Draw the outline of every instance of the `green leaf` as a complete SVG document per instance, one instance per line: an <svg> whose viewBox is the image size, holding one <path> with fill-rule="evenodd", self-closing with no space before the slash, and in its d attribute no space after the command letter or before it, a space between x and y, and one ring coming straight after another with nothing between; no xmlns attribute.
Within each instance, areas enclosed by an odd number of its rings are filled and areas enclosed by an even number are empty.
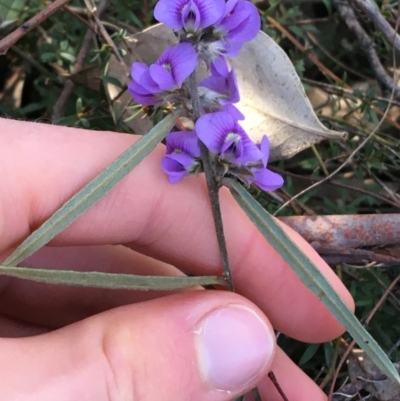
<svg viewBox="0 0 400 401"><path fill-rule="evenodd" d="M233 181L229 181L229 185L233 196L238 203L263 236L274 248L296 273L303 282L325 305L339 322L343 325L358 344L371 358L378 367L383 372L398 383L400 383L400 378L394 366L384 352L373 338L366 330L359 321L339 296L325 277L316 266L290 238L286 234L274 218L238 183Z"/></svg>
<svg viewBox="0 0 400 401"><path fill-rule="evenodd" d="M6 266L15 266L47 243L111 190L115 185L143 160L170 131L174 125L176 116L169 115L152 129L149 133L142 137L81 190L70 199L20 245L15 250L2 264Z"/></svg>
<svg viewBox="0 0 400 401"><path fill-rule="evenodd" d="M23 9L27 1L28 0L4 0L0 1L0 17L5 21L20 19Z"/></svg>
<svg viewBox="0 0 400 401"><path fill-rule="evenodd" d="M185 276L175 277L167 276L146 276L127 274L118 274L99 272L90 272L68 271L6 266L0 265L0 275L4 275L33 281L53 284L90 287L110 289L151 290L167 291L208 285L222 285L226 287L227 283L222 277L212 276L187 277Z"/></svg>
<svg viewBox="0 0 400 401"><path fill-rule="evenodd" d="M301 366L305 365L308 361L310 361L317 351L321 344L311 344L309 345L308 345L305 351L299 361L299 365Z"/></svg>

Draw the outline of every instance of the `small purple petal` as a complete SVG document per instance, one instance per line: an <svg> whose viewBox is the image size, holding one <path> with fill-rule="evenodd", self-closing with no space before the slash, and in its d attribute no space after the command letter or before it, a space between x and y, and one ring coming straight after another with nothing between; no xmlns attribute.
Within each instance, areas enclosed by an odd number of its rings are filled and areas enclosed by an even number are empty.
<svg viewBox="0 0 400 401"><path fill-rule="evenodd" d="M194 131L179 131L175 132L172 132L166 136L167 150L167 155L177 151L184 153L192 157L192 158L200 156L200 151L198 143L198 137Z"/></svg>
<svg viewBox="0 0 400 401"><path fill-rule="evenodd" d="M243 155L243 144L240 135L236 134L231 134L226 138L225 142L222 147L221 152L220 154L222 159L229 160L235 160L239 159L244 156Z"/></svg>
<svg viewBox="0 0 400 401"><path fill-rule="evenodd" d="M135 80L139 80L141 75L146 72L147 72L149 68L146 64L139 62L134 62L131 69L131 77Z"/></svg>
<svg viewBox="0 0 400 401"><path fill-rule="evenodd" d="M136 81L131 81L129 84L128 88L133 92L137 93L141 95L151 95L152 93L150 92Z"/></svg>
<svg viewBox="0 0 400 401"><path fill-rule="evenodd" d="M209 150L215 154L220 154L226 138L228 134L232 132L235 122L229 114L222 112L217 112L204 115L196 122L196 133L199 138L206 146Z"/></svg>
<svg viewBox="0 0 400 401"><path fill-rule="evenodd" d="M198 166L198 161L195 159L200 156L200 150L198 144L199 141L194 131L180 131L176 132L172 132L166 136L167 148L166 154L162 162L162 167L169 177L170 182L173 183L177 182L184 177L194 171L195 171Z"/></svg>
<svg viewBox="0 0 400 401"><path fill-rule="evenodd" d="M225 48L225 56L230 57L237 57L242 47L243 43L239 42L227 42Z"/></svg>
<svg viewBox="0 0 400 401"><path fill-rule="evenodd" d="M188 3L188 0L159 0L155 7L154 11L154 15L155 19L161 22L175 30L179 30L183 28L182 23L182 10L184 6Z"/></svg>
<svg viewBox="0 0 400 401"><path fill-rule="evenodd" d="M201 18L200 12L195 2L191 0L184 7L182 13L182 25L187 32L197 32L200 26Z"/></svg>
<svg viewBox="0 0 400 401"><path fill-rule="evenodd" d="M225 101L231 103L236 103L240 101L240 96L239 89L238 87L236 74L234 70L232 69L229 73L226 82L228 95L229 93L228 100Z"/></svg>
<svg viewBox="0 0 400 401"><path fill-rule="evenodd" d="M204 29L210 26L222 18L225 10L225 0L159 0L155 8L154 13L155 18L173 29L178 30L185 28L193 29L196 28L196 31L200 27Z"/></svg>
<svg viewBox="0 0 400 401"><path fill-rule="evenodd" d="M231 139L232 135L235 135L240 138L242 152L238 152L234 158L230 160L231 163L236 164L243 164L243 165L261 160L263 156L259 148L255 145L242 128L234 119L231 115L225 112L219 112L215 113L207 114L199 118L196 124L196 132L198 137L206 146L209 150L215 154L221 154L223 151L225 143ZM239 149L237 145L235 146Z"/></svg>
<svg viewBox="0 0 400 401"><path fill-rule="evenodd" d="M245 116L240 112L238 108L231 104L226 104L225 106L224 104L223 110L230 114L236 121L245 119Z"/></svg>
<svg viewBox="0 0 400 401"><path fill-rule="evenodd" d="M161 100L152 94L147 92L146 93L142 93L140 92L144 92L143 88L135 82L134 81L129 83L128 88L129 91L136 103L137 103L148 106L153 105L155 105L162 102L162 100Z"/></svg>
<svg viewBox="0 0 400 401"><path fill-rule="evenodd" d="M256 6L249 1L245 0L239 0L232 9L221 22L219 26L215 29L227 32L226 39L232 42L237 42L241 43L253 39L258 33L261 28L261 20Z"/></svg>
<svg viewBox="0 0 400 401"><path fill-rule="evenodd" d="M268 162L270 149L270 145L268 137L265 134L262 138L260 145L258 145L263 155L262 161L263 161L264 166L265 168Z"/></svg>
<svg viewBox="0 0 400 401"><path fill-rule="evenodd" d="M161 91L164 91L173 89L176 85L176 84L172 75L170 71L166 68L157 64L152 64L149 69L151 78L155 81Z"/></svg>
<svg viewBox="0 0 400 401"><path fill-rule="evenodd" d="M158 84L153 80L150 74L150 70L148 68L148 70L144 72L136 82L144 88L150 93L157 93L161 91Z"/></svg>
<svg viewBox="0 0 400 401"><path fill-rule="evenodd" d="M162 158L161 165L164 171L168 174L169 182L171 183L175 183L179 181L184 178L187 174L186 170L181 163L170 156L166 155L163 159Z"/></svg>
<svg viewBox="0 0 400 401"><path fill-rule="evenodd" d="M230 14L237 4L239 0L228 0L226 3L225 7L224 18L229 14Z"/></svg>
<svg viewBox="0 0 400 401"><path fill-rule="evenodd" d="M193 0L197 5L200 11L201 15L201 21L200 25L203 29L210 26L219 20L224 13L225 9L225 0Z"/></svg>
<svg viewBox="0 0 400 401"><path fill-rule="evenodd" d="M229 73L228 63L223 55L218 55L220 56L216 57L212 60L211 67L211 71L213 71L213 70L217 73L222 76L227 76Z"/></svg>
<svg viewBox="0 0 400 401"><path fill-rule="evenodd" d="M249 179L249 183L253 182L258 186L265 191L273 191L279 188L284 184L284 180L280 175L269 170L265 168L254 168L250 170L253 172L253 177Z"/></svg>
<svg viewBox="0 0 400 401"><path fill-rule="evenodd" d="M195 49L192 44L186 43L182 43L172 47L167 48L160 58L155 64L161 65L165 64L170 66L172 75L178 87L180 87L184 81L195 69L197 65L197 54Z"/></svg>
<svg viewBox="0 0 400 401"><path fill-rule="evenodd" d="M209 77L200 82L199 86L207 88L222 95L221 102L220 100L221 105L235 103L237 103L240 99L239 88L238 90L236 75L234 71L235 70L231 70L226 77L220 75L217 71Z"/></svg>
<svg viewBox="0 0 400 401"><path fill-rule="evenodd" d="M217 75L219 76L211 76L207 78L206 78L199 83L199 86L207 88L215 92L222 94L226 93L227 91L226 79L224 77Z"/></svg>

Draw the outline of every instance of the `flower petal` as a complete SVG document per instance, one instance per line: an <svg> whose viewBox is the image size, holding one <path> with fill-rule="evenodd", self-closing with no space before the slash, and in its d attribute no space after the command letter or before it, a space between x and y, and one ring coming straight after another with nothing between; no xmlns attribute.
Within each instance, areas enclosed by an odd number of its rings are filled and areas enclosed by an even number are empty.
<svg viewBox="0 0 400 401"><path fill-rule="evenodd" d="M195 2L193 0L189 0L189 2L183 7L182 14L182 24L184 28L187 32L197 32L200 26L201 20L201 16L200 11L197 6Z"/></svg>
<svg viewBox="0 0 400 401"><path fill-rule="evenodd" d="M179 30L183 28L182 21L182 10L184 6L188 3L188 0L159 0L155 7L154 12L154 16L156 20L163 23L171 28L175 30Z"/></svg>
<svg viewBox="0 0 400 401"><path fill-rule="evenodd" d="M200 12L201 18L200 26L204 29L210 26L219 20L224 15L225 9L225 0L193 0L196 4Z"/></svg>
<svg viewBox="0 0 400 401"><path fill-rule="evenodd" d="M233 131L235 127L235 121L232 116L225 112L218 112L207 114L199 118L195 127L197 136L206 146L209 150L215 154L219 154L222 150L227 135Z"/></svg>
<svg viewBox="0 0 400 401"><path fill-rule="evenodd" d="M245 116L240 112L238 108L231 104L227 104L223 106L223 109L233 117L236 121L245 119Z"/></svg>
<svg viewBox="0 0 400 401"><path fill-rule="evenodd" d="M222 76L226 76L229 74L229 70L227 61L223 55L219 55L221 56L214 58L211 64L211 71L215 71L217 73Z"/></svg>
<svg viewBox="0 0 400 401"><path fill-rule="evenodd" d="M175 80L176 84L180 87L185 80L192 73L193 73L197 65L197 54L195 48L189 43L180 43L169 51L168 56L171 67L171 73Z"/></svg>
<svg viewBox="0 0 400 401"><path fill-rule="evenodd" d="M253 182L259 187L265 191L270 192L268 191L273 191L279 188L284 184L284 180L280 175L269 170L264 168L255 168L251 170L253 174L253 178L249 179L250 182Z"/></svg>
<svg viewBox="0 0 400 401"><path fill-rule="evenodd" d="M232 11L230 15L225 18L221 23L229 32L227 39L233 42L238 42L242 43L246 41L249 41L257 35L261 28L261 19L256 6L249 1L245 0L239 0Z"/></svg>
<svg viewBox="0 0 400 401"><path fill-rule="evenodd" d="M263 156L260 150L243 129L236 121L235 126L236 132L241 136L241 140L243 149L242 155L236 159L230 161L233 164L241 164L245 165L251 163L259 162Z"/></svg>
<svg viewBox="0 0 400 401"><path fill-rule="evenodd" d="M146 64L139 62L134 62L131 68L131 77L135 80L140 80L141 75L146 72L147 72L149 68Z"/></svg>
<svg viewBox="0 0 400 401"><path fill-rule="evenodd" d="M135 82L134 81L129 83L128 88L129 91L136 103L137 103L148 106L153 105L155 105L162 102L163 101L150 93L141 93L139 92L143 92L143 88Z"/></svg>
<svg viewBox="0 0 400 401"><path fill-rule="evenodd" d="M198 137L194 131L179 131L175 132L172 132L166 136L167 154L171 154L177 150L192 157L192 158L200 156L200 151L198 143Z"/></svg>
<svg viewBox="0 0 400 401"><path fill-rule="evenodd" d="M172 75L170 71L169 71L164 67L157 64L153 64L150 68L149 70L151 78L153 79L162 91L169 90L173 89L176 85L176 84Z"/></svg>
<svg viewBox="0 0 400 401"><path fill-rule="evenodd" d="M168 174L168 178L170 183L175 183L179 181L184 178L187 174L187 173L186 169L182 166L183 165L169 156L165 156L162 160L161 163L162 169Z"/></svg>
<svg viewBox="0 0 400 401"><path fill-rule="evenodd" d="M268 162L270 150L270 145L268 137L265 135L264 135L259 146L260 149L263 155L263 159L262 159L264 166L265 168Z"/></svg>

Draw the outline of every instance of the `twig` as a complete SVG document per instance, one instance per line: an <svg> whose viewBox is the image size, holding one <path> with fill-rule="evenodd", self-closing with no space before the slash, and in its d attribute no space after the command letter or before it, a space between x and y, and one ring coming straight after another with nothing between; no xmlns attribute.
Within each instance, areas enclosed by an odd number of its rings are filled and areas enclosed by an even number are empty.
<svg viewBox="0 0 400 401"><path fill-rule="evenodd" d="M46 8L42 10L33 17L24 23L19 27L0 41L0 55L5 55L11 46L14 44L29 32L49 17L55 12L71 0L56 0L50 4Z"/></svg>
<svg viewBox="0 0 400 401"><path fill-rule="evenodd" d="M396 97L400 97L400 87L396 85L393 79L388 75L379 58L375 50L373 41L371 39L358 21L352 8L347 3L342 0L332 0L339 12L339 13L349 29L353 31L361 45L361 47L365 54L378 82L384 87L392 91ZM393 43L394 38L392 38L390 43ZM394 29L392 33L395 33Z"/></svg>
<svg viewBox="0 0 400 401"><path fill-rule="evenodd" d="M44 75L49 77L50 75L51 77L51 73L33 58L28 54L27 54L14 45L15 46L11 46L10 50L28 62L40 72Z"/></svg>
<svg viewBox="0 0 400 401"><path fill-rule="evenodd" d="M341 188L364 194L390 205L395 208L400 210L400 204L378 194L372 192L365 189L344 184L333 180L329 179L325 181L330 185ZM273 166L269 166L269 169L283 175L289 176L300 179L304 180L318 183L323 180L323 179L306 176L301 175L293 173L283 170L277 168ZM289 200L291 201L294 199L292 198Z"/></svg>
<svg viewBox="0 0 400 401"><path fill-rule="evenodd" d="M340 78L325 66L318 58L314 53L308 53L307 58L315 64L320 70L323 74L332 79L336 82L342 85L347 88L352 88L348 85ZM277 29L291 41L300 51L304 52L309 49L307 49L285 28L277 21L271 17L267 15L266 19ZM372 105L372 109L380 116L385 116L384 119L390 123L394 127L400 130L400 124L398 123L385 113L384 113L378 108ZM264 14L264 11L259 10L260 14Z"/></svg>
<svg viewBox="0 0 400 401"><path fill-rule="evenodd" d="M339 249L354 249L368 247L379 247L393 245L400 245L400 214L368 214L364 215L351 215L301 216L279 217L279 220L287 224L310 242L322 248L334 250Z"/></svg>
<svg viewBox="0 0 400 401"><path fill-rule="evenodd" d="M127 76L129 77L130 71L127 65L123 59L118 49L110 36L102 23L99 18L96 14L96 8L92 1L93 0L84 0L85 4L95 23L101 35L108 45L109 45L120 64Z"/></svg>
<svg viewBox="0 0 400 401"><path fill-rule="evenodd" d="M206 178L207 186L210 199L216 232L221 256L222 264L224 271L224 275L230 287L230 291L234 291L233 282L228 257L226 242L224 234L222 217L218 195L219 187L215 179L209 152L205 145L199 140L199 144L201 152L201 157ZM196 72L193 72L189 79L189 85L191 96L191 100L193 111L194 123L200 116L200 107L196 76Z"/></svg>
<svg viewBox="0 0 400 401"><path fill-rule="evenodd" d="M279 208L274 214L275 215L281 210L287 206L293 199L297 199L312 189L331 179L353 160L354 156L364 147L375 134L379 129L383 122L387 117L391 106L391 102L395 94L395 87L392 85L390 100L381 119L374 129L371 132L359 145L350 155L345 161L345 162L329 175L320 181L312 185L306 189L295 195L292 199L288 201ZM337 7L338 7L342 10L346 10L349 8L343 5L339 0L333 0ZM395 76L396 66L396 59L395 48L393 48L393 70ZM397 20L395 32L397 31L400 21L400 7ZM355 21L349 21L349 23L353 23ZM350 10L354 15L354 13L350 8ZM357 25L359 23L356 21Z"/></svg>
<svg viewBox="0 0 400 401"><path fill-rule="evenodd" d="M329 93L339 96L347 95L352 98L366 101L365 97L362 97L356 94L354 90L330 84L317 81L302 77L301 76L301 81L306 84L316 87L320 88ZM379 96L372 96L371 100L379 101L389 103L389 99ZM391 103L393 105L400 106L400 101L393 100ZM367 94L362 94L365 96Z"/></svg>
<svg viewBox="0 0 400 401"><path fill-rule="evenodd" d="M262 401L262 400L261 396L257 387L253 389L252 392L254 399L254 401Z"/></svg>
<svg viewBox="0 0 400 401"><path fill-rule="evenodd" d="M333 61L345 70L350 72L363 80L368 80L369 78L365 75L343 63L343 62L339 60L330 53L317 39L312 32L308 31L306 31L306 33L308 37L319 49L322 53Z"/></svg>
<svg viewBox="0 0 400 401"><path fill-rule="evenodd" d="M275 375L274 375L273 371L270 371L268 374L268 376L275 387L280 395L282 397L283 401L289 401L286 395L283 391L277 380Z"/></svg>
<svg viewBox="0 0 400 401"><path fill-rule="evenodd" d="M356 148L344 162L342 165L341 165L334 171L329 175L300 192L294 196L288 201L279 208L274 214L275 215L283 209L291 202L295 199L297 199L312 189L317 187L323 183L330 180L336 175L346 166L351 162L356 154L366 145L369 140L373 137L380 127L384 119L388 113L390 108L390 103L386 109L385 113L378 125L375 128Z"/></svg>
<svg viewBox="0 0 400 401"><path fill-rule="evenodd" d="M54 123L58 121L61 117L64 109L69 98L75 86L75 84L69 79L68 79L61 94L53 108L52 121ZM76 74L84 67L84 63L87 56L91 48L92 42L94 38L94 33L89 29L87 31L83 40L81 48L78 54L76 63L73 70L72 74ZM109 0L102 0L97 8L96 13L99 17L103 13L109 4Z"/></svg>
<svg viewBox="0 0 400 401"><path fill-rule="evenodd" d="M371 21L372 21L376 28L380 30L384 35L395 47L400 52L400 37L397 33L392 27L389 22L385 20L379 9L372 1L368 0L352 0L353 3L366 14Z"/></svg>
<svg viewBox="0 0 400 401"><path fill-rule="evenodd" d="M332 400L334 389L340 370L356 343L353 339L340 360L333 377L329 393L328 400ZM400 279L400 274L396 278L385 291L377 303L374 307L370 312L365 320L365 325L368 325L375 314L380 307L386 299L397 283Z"/></svg>

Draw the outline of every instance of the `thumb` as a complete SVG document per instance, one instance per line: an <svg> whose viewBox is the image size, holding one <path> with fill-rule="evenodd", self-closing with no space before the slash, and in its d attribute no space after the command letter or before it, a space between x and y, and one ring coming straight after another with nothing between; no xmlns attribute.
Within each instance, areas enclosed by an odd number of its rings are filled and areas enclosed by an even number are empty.
<svg viewBox="0 0 400 401"><path fill-rule="evenodd" d="M263 314L251 303L237 294L208 291L184 293L111 310L53 332L25 339L0 339L0 372L3 382L0 400L23 399L27 401L39 400L122 401L140 400L147 401L229 400L251 389L267 372L275 352L275 339L273 330Z"/></svg>

